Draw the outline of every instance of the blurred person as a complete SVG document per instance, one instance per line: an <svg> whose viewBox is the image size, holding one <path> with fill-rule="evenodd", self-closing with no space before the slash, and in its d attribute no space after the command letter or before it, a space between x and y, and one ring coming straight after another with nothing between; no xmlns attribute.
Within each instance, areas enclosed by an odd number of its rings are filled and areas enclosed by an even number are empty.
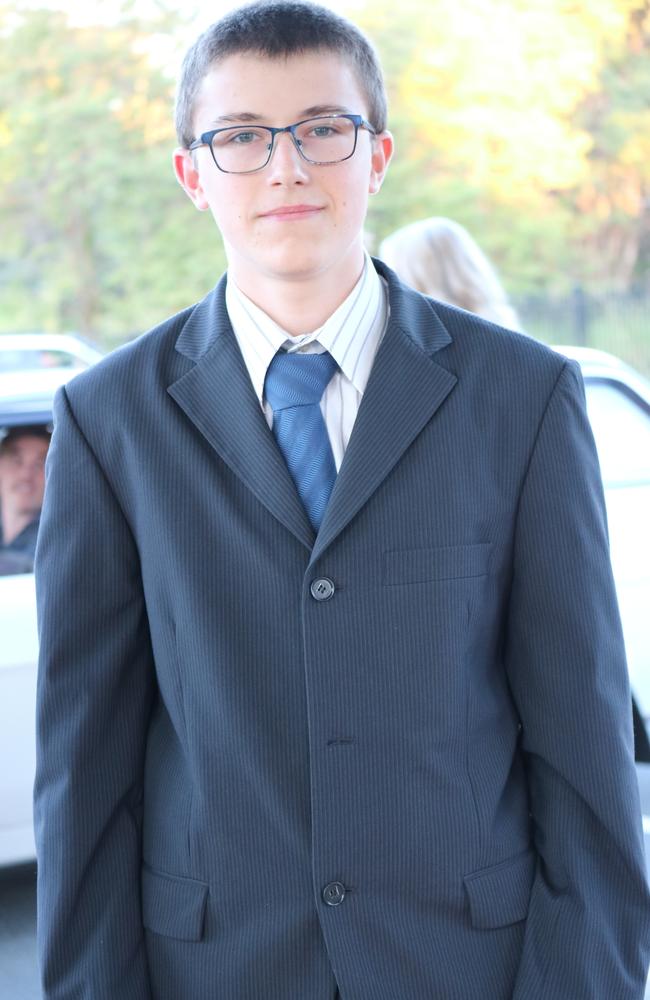
<svg viewBox="0 0 650 1000"><path fill-rule="evenodd" d="M647 964L649 910L624 649L609 561L602 489L577 366L540 344L421 295L363 252L367 200L380 189L393 150L380 67L367 39L348 20L311 3L261 3L229 13L202 35L186 54L178 90L176 176L197 209L212 212L227 249L228 272L207 296L66 384L59 392L36 561L40 635L35 823L38 857L38 937L45 1000L474 1000L641 1000Z"/></svg>
<svg viewBox="0 0 650 1000"><path fill-rule="evenodd" d="M474 313L498 325L515 330L519 330L519 321L495 270L481 249L466 229L458 223L445 217L430 217L407 225L395 231L383 240L378 249L378 256L408 284L424 294Z"/></svg>
<svg viewBox="0 0 650 1000"><path fill-rule="evenodd" d="M50 434L46 427L36 425L11 427L0 441L0 557L0 574L19 571L26 572L32 568L44 491L44 467L50 439Z"/></svg>

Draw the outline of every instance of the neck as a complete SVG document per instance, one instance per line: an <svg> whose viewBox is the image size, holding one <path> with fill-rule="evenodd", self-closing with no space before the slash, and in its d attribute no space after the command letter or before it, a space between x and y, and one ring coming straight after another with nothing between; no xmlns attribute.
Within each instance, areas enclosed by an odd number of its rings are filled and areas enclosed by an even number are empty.
<svg viewBox="0 0 650 1000"><path fill-rule="evenodd" d="M4 544L10 544L34 519L37 513L21 511L15 512L2 510L2 527Z"/></svg>
<svg viewBox="0 0 650 1000"><path fill-rule="evenodd" d="M245 270L230 265L229 272L239 289L256 305L270 316L279 327L291 336L299 336L320 328L348 296L363 273L365 258L361 249L354 266L347 267L347 273L333 272L303 276L277 277L273 275L251 275Z"/></svg>

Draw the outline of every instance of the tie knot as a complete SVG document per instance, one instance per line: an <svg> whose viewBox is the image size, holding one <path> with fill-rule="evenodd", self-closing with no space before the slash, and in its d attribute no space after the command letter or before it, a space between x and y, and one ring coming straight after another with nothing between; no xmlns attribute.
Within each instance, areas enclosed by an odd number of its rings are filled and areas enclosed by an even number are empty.
<svg viewBox="0 0 650 1000"><path fill-rule="evenodd" d="M279 351L272 360L268 368L265 381L265 396L274 411L296 406L312 405L320 402L325 389L338 367L333 357L327 352L319 354L302 354Z"/></svg>

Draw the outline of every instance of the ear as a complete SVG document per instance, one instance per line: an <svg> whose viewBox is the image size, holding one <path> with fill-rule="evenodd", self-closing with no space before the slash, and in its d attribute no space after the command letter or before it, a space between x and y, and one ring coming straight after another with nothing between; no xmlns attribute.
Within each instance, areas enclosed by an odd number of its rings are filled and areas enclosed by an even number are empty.
<svg viewBox="0 0 650 1000"><path fill-rule="evenodd" d="M384 131L373 137L373 141L371 159L371 169L369 185L369 194L375 194L380 190L388 165L393 154L394 144L392 134L388 131Z"/></svg>
<svg viewBox="0 0 650 1000"><path fill-rule="evenodd" d="M205 211L210 207L202 187L198 168L192 155L186 148L178 147L173 154L173 165L176 178L198 210Z"/></svg>

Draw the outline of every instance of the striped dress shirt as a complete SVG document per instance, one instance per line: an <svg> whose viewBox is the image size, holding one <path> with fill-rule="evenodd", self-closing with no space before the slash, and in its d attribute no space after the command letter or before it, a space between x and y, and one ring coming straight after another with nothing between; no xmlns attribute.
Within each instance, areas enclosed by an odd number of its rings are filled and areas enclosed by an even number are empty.
<svg viewBox="0 0 650 1000"><path fill-rule="evenodd" d="M291 352L320 353L327 349L340 366L322 395L321 406L333 453L337 472L340 468L377 350L385 331L388 317L388 297L384 283L375 270L370 257L366 254L362 275L350 294L322 326L315 331L292 337L241 291L229 274L226 289L226 304L230 320L255 391L270 428L273 421L273 411L264 398L264 381L269 364L278 350L285 349Z"/></svg>

